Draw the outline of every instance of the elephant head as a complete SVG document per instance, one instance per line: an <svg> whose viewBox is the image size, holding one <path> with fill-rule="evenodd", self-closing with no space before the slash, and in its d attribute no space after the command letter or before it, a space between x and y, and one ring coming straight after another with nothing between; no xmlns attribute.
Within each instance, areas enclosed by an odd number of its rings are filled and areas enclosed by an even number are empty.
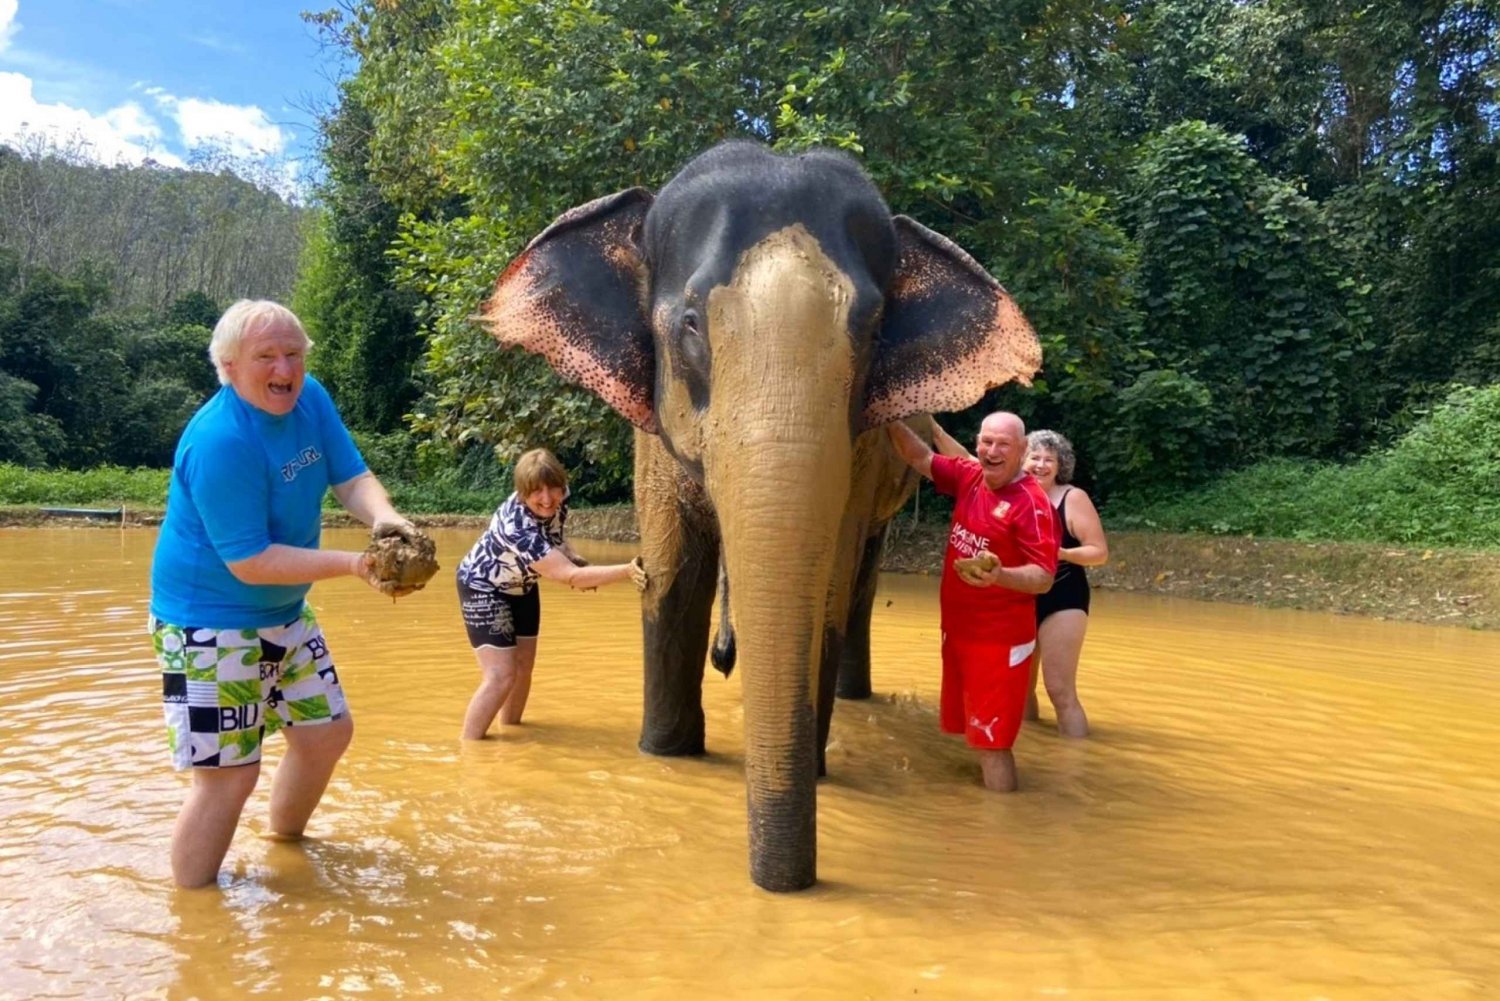
<svg viewBox="0 0 1500 1001"><path fill-rule="evenodd" d="M1028 322L1002 286L957 245L904 216L893 217L873 183L848 156L824 150L784 158L750 142L730 142L696 157L654 197L643 188L625 190L567 211L530 243L502 274L482 314L499 343L543 354L559 374L592 390L637 427L637 492L643 548L654 583L645 599L646 703L641 747L657 753L702 753L701 687L709 611L720 554L728 577L745 692L746 766L752 879L769 890L799 890L815 881L815 710L829 588L853 573L840 549L841 522L857 482L855 439L868 429L921 412L957 410L975 403L987 389L1013 379L1027 382L1040 365L1040 347Z"/></svg>

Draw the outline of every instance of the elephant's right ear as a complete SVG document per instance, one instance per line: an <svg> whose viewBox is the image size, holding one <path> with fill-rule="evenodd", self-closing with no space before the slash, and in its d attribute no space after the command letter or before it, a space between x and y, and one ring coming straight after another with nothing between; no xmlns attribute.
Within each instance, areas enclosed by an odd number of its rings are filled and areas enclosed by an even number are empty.
<svg viewBox="0 0 1500 1001"><path fill-rule="evenodd" d="M645 188L630 188L566 211L528 245L501 276L479 316L502 346L517 346L544 356L557 374L592 391L634 425L651 433L658 430L653 405L655 377L654 345L641 294L646 285L645 264L636 239L654 197Z"/></svg>
<svg viewBox="0 0 1500 1001"><path fill-rule="evenodd" d="M1027 386L1041 363L1041 349L1035 333L1011 296L977 261L951 241L905 216L894 216L893 220L898 242L898 264L887 290L884 318L867 382L865 405L857 430L861 430L924 412L958 411L977 402L987 390L1014 380Z"/></svg>

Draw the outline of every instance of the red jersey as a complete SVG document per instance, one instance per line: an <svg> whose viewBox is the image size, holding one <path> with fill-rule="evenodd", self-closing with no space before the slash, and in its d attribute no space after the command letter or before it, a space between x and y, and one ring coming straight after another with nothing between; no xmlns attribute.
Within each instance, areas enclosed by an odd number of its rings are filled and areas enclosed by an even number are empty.
<svg viewBox="0 0 1500 1001"><path fill-rule="evenodd" d="M986 639L999 643L1025 642L1035 636L1035 596L1003 587L976 588L964 582L953 569L954 560L973 556L983 549L995 554L1004 568L1035 564L1055 574L1061 533L1055 511L1041 486L1028 473L995 491L986 486L978 460L933 455L931 476L938 491L956 499L944 560L940 593L942 630L971 640Z"/></svg>

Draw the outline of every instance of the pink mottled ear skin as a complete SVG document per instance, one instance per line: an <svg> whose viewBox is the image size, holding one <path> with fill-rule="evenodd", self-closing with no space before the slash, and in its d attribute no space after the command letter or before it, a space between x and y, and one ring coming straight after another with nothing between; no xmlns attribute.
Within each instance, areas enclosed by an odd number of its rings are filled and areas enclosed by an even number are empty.
<svg viewBox="0 0 1500 1001"><path fill-rule="evenodd" d="M988 390L1014 380L1028 386L1041 365L1041 347L1032 327L1007 291L963 250L949 240L900 215L896 222L900 249L897 270L887 290L887 325L877 349L860 424L862 430L921 413L953 412L975 404Z"/></svg>
<svg viewBox="0 0 1500 1001"><path fill-rule="evenodd" d="M502 347L518 347L543 356L560 377L588 389L637 427L654 434L659 430L653 408L654 378L653 346L637 300L643 266L632 236L650 202L650 194L633 189L590 202L564 213L504 270L480 316ZM571 281L577 274L588 274L592 281Z"/></svg>

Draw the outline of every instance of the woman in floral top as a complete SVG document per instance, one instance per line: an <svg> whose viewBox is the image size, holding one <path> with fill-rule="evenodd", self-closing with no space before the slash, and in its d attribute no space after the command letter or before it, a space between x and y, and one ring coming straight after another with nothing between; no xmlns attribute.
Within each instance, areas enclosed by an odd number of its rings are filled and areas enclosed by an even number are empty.
<svg viewBox="0 0 1500 1001"><path fill-rule="evenodd" d="M565 541L564 528L568 510L567 474L558 459L545 449L534 449L522 455L514 470L515 491L497 509L485 531L458 566L457 580L461 609L469 639L481 669L482 680L466 711L462 737L482 740L497 714L505 725L519 723L529 695L540 623L539 578L545 577L585 591L629 579L643 592L647 582L639 557L627 564L591 567Z"/></svg>

